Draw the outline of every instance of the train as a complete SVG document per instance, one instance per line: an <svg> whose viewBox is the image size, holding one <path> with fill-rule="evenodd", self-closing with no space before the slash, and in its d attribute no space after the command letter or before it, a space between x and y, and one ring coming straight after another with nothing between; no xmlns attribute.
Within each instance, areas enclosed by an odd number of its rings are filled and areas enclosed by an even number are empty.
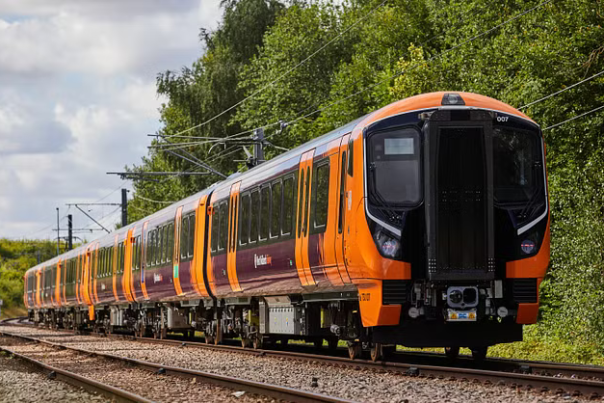
<svg viewBox="0 0 604 403"><path fill-rule="evenodd" d="M200 331L208 344L239 339L244 347L261 348L295 339L334 349L344 342L352 359L368 353L373 360L382 359L397 346L442 348L453 359L462 347L470 349L475 359L484 359L491 345L522 340L523 325L537 323L539 312L539 288L550 262L550 215L543 135L539 125L514 107L484 95L462 92L436 92L409 97L386 106L241 173L237 173L216 184L144 218L29 269L24 276L24 301L32 321L49 326L108 333L119 332L162 338L173 332L189 337Z"/></svg>

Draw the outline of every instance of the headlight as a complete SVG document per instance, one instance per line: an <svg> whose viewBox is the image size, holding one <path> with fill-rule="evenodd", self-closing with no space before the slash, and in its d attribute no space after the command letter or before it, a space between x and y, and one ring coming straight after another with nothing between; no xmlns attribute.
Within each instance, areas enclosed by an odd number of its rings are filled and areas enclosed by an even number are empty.
<svg viewBox="0 0 604 403"><path fill-rule="evenodd" d="M392 237L382 230L378 229L374 236L375 241L382 255L389 258L394 258L397 256L400 249L400 242L396 239Z"/></svg>

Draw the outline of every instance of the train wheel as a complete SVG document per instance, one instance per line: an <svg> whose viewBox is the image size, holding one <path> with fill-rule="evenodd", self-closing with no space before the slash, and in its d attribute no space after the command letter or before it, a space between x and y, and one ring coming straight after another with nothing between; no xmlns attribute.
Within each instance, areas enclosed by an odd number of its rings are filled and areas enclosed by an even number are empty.
<svg viewBox="0 0 604 403"><path fill-rule="evenodd" d="M380 343L372 343L371 347L370 348L370 356L372 361L375 362L380 360L383 359L384 354L383 351L383 345Z"/></svg>
<svg viewBox="0 0 604 403"><path fill-rule="evenodd" d="M349 358L351 359L355 359L360 357L362 353L362 347L360 343L356 342L348 342L348 348Z"/></svg>
<svg viewBox="0 0 604 403"><path fill-rule="evenodd" d="M250 345L250 339L246 337L242 336L241 339L241 344L243 348L248 348Z"/></svg>
<svg viewBox="0 0 604 403"><path fill-rule="evenodd" d="M323 346L323 340L322 338L318 338L313 341L313 346L314 344L315 349L321 349Z"/></svg>
<svg viewBox="0 0 604 403"><path fill-rule="evenodd" d="M445 347L445 354L448 359L453 360L457 359L460 351L460 347L456 346L457 347Z"/></svg>
<svg viewBox="0 0 604 403"><path fill-rule="evenodd" d="M487 355L488 349L488 347L473 347L475 348L471 348L471 350L472 356L474 360L480 362L485 360Z"/></svg>
<svg viewBox="0 0 604 403"><path fill-rule="evenodd" d="M263 340L261 335L257 335L253 338L252 343L252 345L254 349L261 349L263 344Z"/></svg>
<svg viewBox="0 0 604 403"><path fill-rule="evenodd" d="M328 342L328 349L333 352L334 351L337 349L339 340L338 339L337 337L331 337L327 340Z"/></svg>
<svg viewBox="0 0 604 403"><path fill-rule="evenodd" d="M208 344L213 344L214 342L214 340L212 336L206 333L204 335L205 339L205 343Z"/></svg>

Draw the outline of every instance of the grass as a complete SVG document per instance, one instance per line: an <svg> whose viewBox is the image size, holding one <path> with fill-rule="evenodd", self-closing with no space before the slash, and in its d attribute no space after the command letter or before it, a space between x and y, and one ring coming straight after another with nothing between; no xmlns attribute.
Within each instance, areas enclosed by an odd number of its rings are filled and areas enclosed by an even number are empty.
<svg viewBox="0 0 604 403"><path fill-rule="evenodd" d="M14 306L12 307L7 308L3 307L0 307L1 308L1 312L0 319L12 318L20 316L27 316L27 311L24 307L20 306Z"/></svg>

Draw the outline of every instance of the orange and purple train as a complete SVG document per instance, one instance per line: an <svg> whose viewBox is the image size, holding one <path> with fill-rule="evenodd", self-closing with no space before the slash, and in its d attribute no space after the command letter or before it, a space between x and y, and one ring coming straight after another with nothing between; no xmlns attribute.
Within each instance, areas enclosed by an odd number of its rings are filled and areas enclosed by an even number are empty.
<svg viewBox="0 0 604 403"><path fill-rule="evenodd" d="M444 347L450 356L456 356L460 347L470 347L476 358L483 358L489 345L522 340L522 325L537 322L539 302L538 290L549 263L549 210L544 143L540 127L523 113L497 100L471 93L438 92L411 97L389 105L247 171L233 176L150 216L30 269L26 274L24 299L33 320L57 327L86 328L109 332L120 330L163 337L170 331L189 334L202 330L207 341L215 343L227 338L241 338L243 344L259 348L263 343L299 339L336 346L339 340L347 341L351 358L368 349L377 360L392 346Z"/></svg>

